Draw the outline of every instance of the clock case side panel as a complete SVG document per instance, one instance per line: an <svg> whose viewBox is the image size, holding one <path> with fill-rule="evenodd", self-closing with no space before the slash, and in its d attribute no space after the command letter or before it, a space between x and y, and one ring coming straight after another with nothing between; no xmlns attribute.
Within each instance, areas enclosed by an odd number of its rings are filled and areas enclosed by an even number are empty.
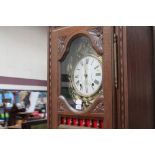
<svg viewBox="0 0 155 155"><path fill-rule="evenodd" d="M130 27L126 27L127 31L127 45L128 73L128 127L131 128L145 129L146 128L154 128L155 126L154 120L155 114L154 102L153 93L153 28L148 26L140 26L136 27L136 26L132 27L128 26Z"/></svg>
<svg viewBox="0 0 155 155"><path fill-rule="evenodd" d="M117 128L154 128L154 116L153 93L153 78L152 80L153 74L153 42L152 27L141 27L131 26L133 27L127 26L120 26L115 28L117 36L118 52L118 77L117 100Z"/></svg>

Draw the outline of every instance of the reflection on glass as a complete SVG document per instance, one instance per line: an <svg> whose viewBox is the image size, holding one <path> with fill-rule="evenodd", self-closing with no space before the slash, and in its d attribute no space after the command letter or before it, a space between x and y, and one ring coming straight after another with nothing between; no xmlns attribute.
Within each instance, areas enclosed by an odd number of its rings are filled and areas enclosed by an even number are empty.
<svg viewBox="0 0 155 155"><path fill-rule="evenodd" d="M90 41L87 37L82 36L75 39L71 42L68 53L64 60L61 63L61 95L63 95L67 100L70 105L75 109L81 111L85 110L88 106L92 104L95 98L103 93L101 89L102 79L102 60L100 56L98 56L92 45Z"/></svg>

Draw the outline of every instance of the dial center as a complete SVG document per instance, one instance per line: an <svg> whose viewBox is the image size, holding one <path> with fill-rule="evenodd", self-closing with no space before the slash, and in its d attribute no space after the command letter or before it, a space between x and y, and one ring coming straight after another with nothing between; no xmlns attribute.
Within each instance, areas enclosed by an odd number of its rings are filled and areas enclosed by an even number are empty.
<svg viewBox="0 0 155 155"><path fill-rule="evenodd" d="M89 77L88 76L88 74L84 74L85 78Z"/></svg>

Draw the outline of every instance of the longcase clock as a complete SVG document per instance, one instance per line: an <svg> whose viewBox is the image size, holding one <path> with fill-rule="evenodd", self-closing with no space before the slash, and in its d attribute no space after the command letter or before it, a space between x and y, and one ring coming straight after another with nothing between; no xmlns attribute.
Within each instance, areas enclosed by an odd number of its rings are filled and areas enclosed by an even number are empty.
<svg viewBox="0 0 155 155"><path fill-rule="evenodd" d="M49 81L48 85L49 95L49 116L48 122L50 128L113 128L113 96L114 94L113 89L115 82L113 73L115 68L113 62L113 56L114 58L113 50L114 46L113 41L113 27L50 27L49 54Z"/></svg>

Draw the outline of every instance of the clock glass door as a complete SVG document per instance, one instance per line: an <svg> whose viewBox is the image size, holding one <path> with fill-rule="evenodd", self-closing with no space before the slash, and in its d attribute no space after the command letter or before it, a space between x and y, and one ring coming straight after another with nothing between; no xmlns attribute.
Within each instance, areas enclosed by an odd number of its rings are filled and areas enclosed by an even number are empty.
<svg viewBox="0 0 155 155"><path fill-rule="evenodd" d="M112 28L108 27L90 27L65 27L51 28L51 42L49 60L49 116L49 123L52 129L53 128L111 128L112 126L112 61Z"/></svg>

